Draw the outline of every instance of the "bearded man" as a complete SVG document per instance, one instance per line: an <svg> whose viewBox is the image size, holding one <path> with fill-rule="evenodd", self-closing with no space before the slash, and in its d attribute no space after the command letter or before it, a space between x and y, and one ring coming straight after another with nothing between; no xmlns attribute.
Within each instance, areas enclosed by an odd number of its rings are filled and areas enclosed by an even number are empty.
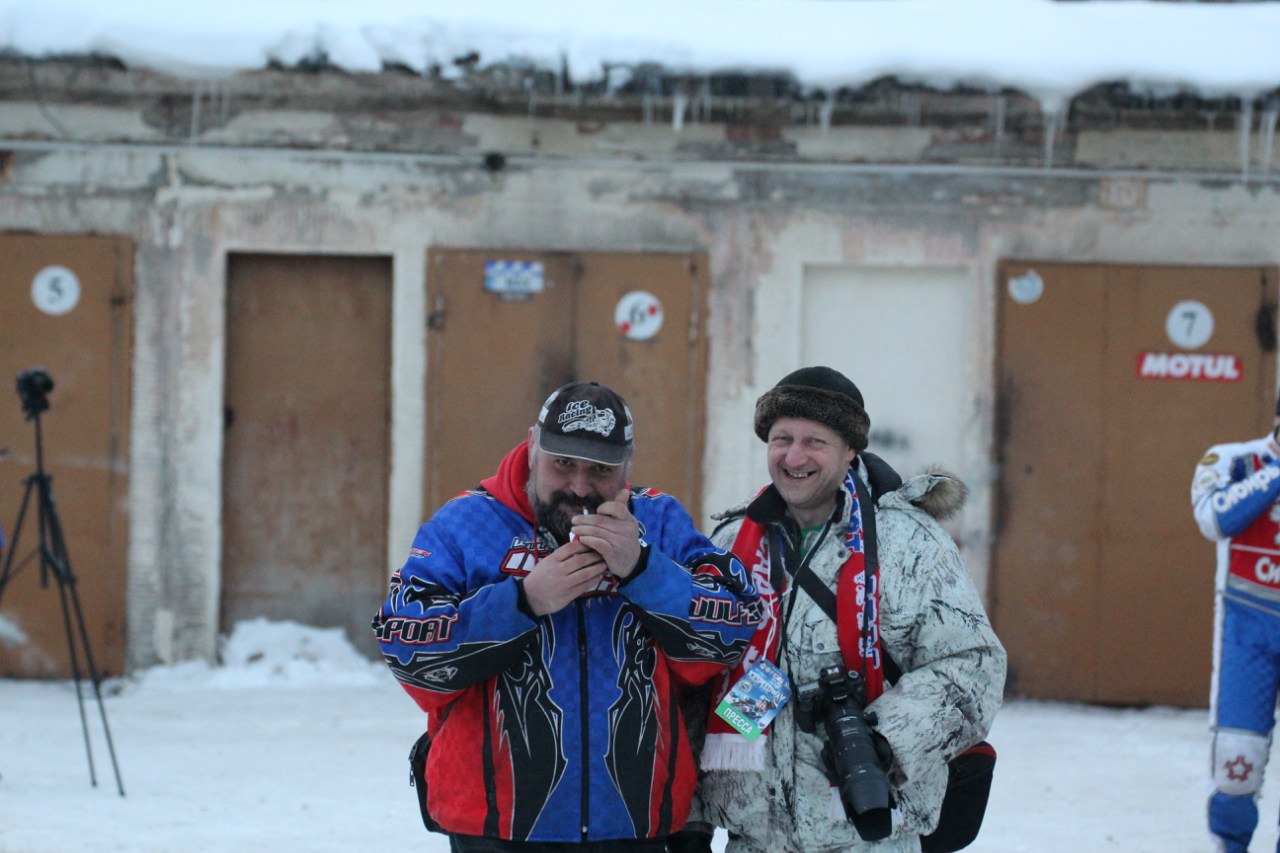
<svg viewBox="0 0 1280 853"><path fill-rule="evenodd" d="M495 475L446 504L422 525L372 627L394 677L428 715L426 767L414 784L425 787L424 820L450 835L451 852L553 850L663 852L667 837L687 821L696 769L677 700L685 687L704 682L739 660L760 616L758 595L741 563L698 532L688 513L669 495L628 484L634 448L632 415L620 395L594 382L569 384L550 394L526 440L505 455Z"/></svg>

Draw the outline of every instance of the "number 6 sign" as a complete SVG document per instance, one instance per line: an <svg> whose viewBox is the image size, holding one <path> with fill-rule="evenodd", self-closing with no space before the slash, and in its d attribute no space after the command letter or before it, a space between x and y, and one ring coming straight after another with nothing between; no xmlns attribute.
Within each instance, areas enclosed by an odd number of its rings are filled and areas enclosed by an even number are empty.
<svg viewBox="0 0 1280 853"><path fill-rule="evenodd" d="M615 324L624 337L630 340L647 340L653 338L661 328L663 323L663 310L660 300L648 291L636 290L626 294L620 299L615 308Z"/></svg>

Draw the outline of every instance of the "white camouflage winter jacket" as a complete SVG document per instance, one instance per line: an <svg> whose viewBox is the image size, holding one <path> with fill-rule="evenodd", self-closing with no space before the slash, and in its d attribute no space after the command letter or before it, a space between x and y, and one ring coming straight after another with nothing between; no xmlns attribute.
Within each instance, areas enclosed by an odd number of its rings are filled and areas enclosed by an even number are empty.
<svg viewBox="0 0 1280 853"><path fill-rule="evenodd" d="M725 827L734 838L728 850L809 853L821 851L919 851L918 837L935 829L947 780L947 762L985 737L1002 702L1007 655L994 633L955 543L937 521L956 512L966 494L959 480L944 473L926 473L879 498L876 519L880 567L882 647L904 671L901 679L867 708L878 716L877 729L890 743L894 757L889 774L897 801L891 837L875 844L863 841L834 802L821 760L822 738L798 730L793 719L794 700L785 706L770 728L764 771L710 771L701 779L695 811L708 823ZM796 685L814 682L823 667L841 663L835 624L801 589L789 622L783 667ZM842 544L852 498L845 492L841 514L809 564L818 577L831 588L848 553ZM736 537L749 501L719 516L731 519L711 537L718 547L730 548ZM865 482L867 472L859 460L860 473Z"/></svg>

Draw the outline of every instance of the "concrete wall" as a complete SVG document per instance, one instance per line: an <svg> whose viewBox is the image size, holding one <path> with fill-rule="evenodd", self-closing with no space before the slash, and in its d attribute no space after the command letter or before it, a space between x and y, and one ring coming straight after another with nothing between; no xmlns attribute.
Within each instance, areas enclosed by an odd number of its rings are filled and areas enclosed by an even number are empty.
<svg viewBox="0 0 1280 853"><path fill-rule="evenodd" d="M1241 167L1240 133L1205 129L1169 136L1097 131L1077 136L1070 168L914 162L939 135L924 128L797 127L789 157L742 160L688 153L726 138L727 128L705 123L681 129L645 122L584 123L555 118L462 114L454 124L455 150L426 154L297 148L331 142L340 122L321 111L236 116L189 144L173 144L127 106L59 105L59 121L77 140L51 138L37 103L0 103L0 231L127 234L137 244L129 566L129 662L131 667L215 654L217 625L226 258L236 251L385 255L394 259L393 408L389 551L396 565L421 517L425 260L429 245L608 251L708 251L711 261L710 366L702 518L750 494L764 482L763 447L749 429L755 399L799 363L804 330L798 296L808 266L959 270L971 291L966 411L941 413L963 437L963 460L940 460L965 474L974 495L956 530L978 585L985 588L989 560L992 492L997 476L992 460L995 267L1002 257L1125 263L1280 264L1280 191L1256 145ZM909 389L913 382L888 350L874 367ZM1158 153L1158 171L1133 172L1142 151ZM506 151L504 163L482 167L482 153Z"/></svg>

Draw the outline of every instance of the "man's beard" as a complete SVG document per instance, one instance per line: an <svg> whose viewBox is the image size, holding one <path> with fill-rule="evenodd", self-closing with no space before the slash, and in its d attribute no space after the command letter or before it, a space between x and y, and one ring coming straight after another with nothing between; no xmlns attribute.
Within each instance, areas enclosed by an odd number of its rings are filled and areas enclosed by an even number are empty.
<svg viewBox="0 0 1280 853"><path fill-rule="evenodd" d="M552 494L549 501L544 502L535 494L529 495L537 523L551 532L558 542L562 544L568 542L571 528L571 516L581 513L584 508L594 513L604 501L600 496L594 495L583 497L578 497L567 491L562 490Z"/></svg>

